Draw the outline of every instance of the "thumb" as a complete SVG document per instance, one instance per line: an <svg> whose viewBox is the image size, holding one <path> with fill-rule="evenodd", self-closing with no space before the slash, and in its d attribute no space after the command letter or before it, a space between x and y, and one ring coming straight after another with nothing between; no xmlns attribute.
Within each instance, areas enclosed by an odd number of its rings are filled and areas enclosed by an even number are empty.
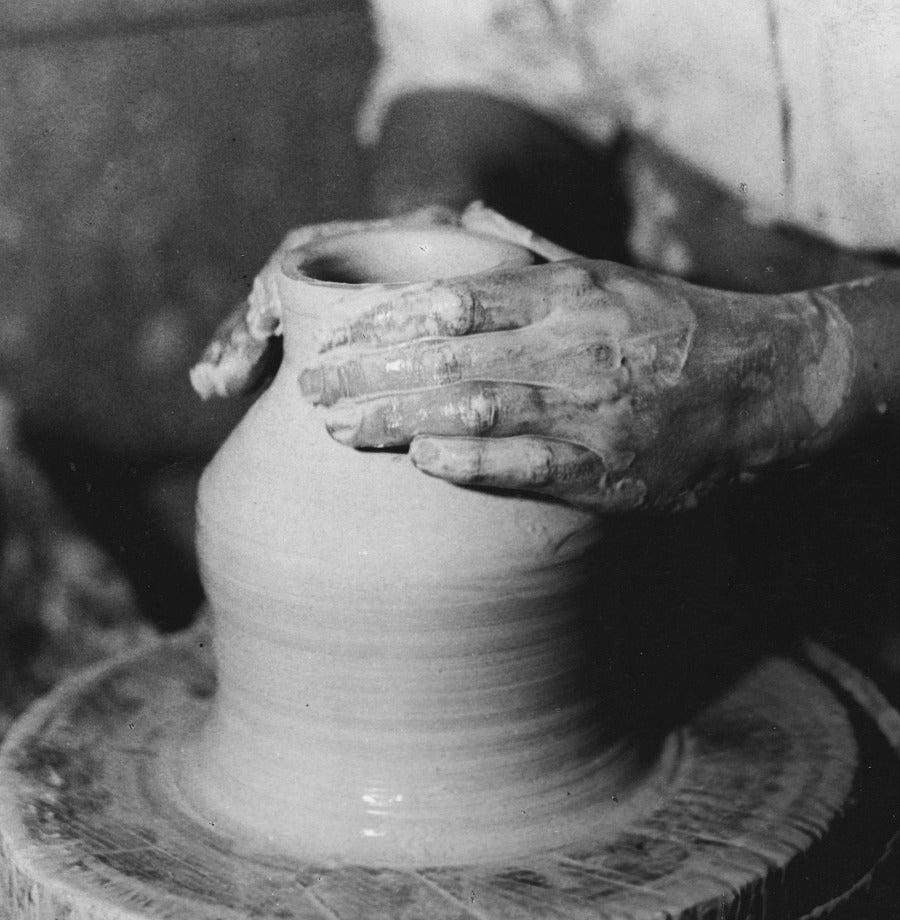
<svg viewBox="0 0 900 920"><path fill-rule="evenodd" d="M214 396L225 397L243 394L253 389L264 375L268 364L265 359L272 333L264 330L259 323L249 321L254 312L253 308L246 299L238 304L219 325L195 366L190 369L190 380L194 389L202 399L206 400Z"/></svg>

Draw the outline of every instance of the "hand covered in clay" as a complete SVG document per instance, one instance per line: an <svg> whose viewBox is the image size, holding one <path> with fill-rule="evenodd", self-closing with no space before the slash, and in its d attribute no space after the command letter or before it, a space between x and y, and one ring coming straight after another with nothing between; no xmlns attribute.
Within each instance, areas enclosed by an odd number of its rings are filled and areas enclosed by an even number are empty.
<svg viewBox="0 0 900 920"><path fill-rule="evenodd" d="M390 295L351 325L334 330L320 345L321 363L300 374L302 394L322 409L328 430L338 442L358 449L409 446L412 462L423 472L462 485L542 493L597 512L690 507L716 482L752 479L755 470L780 460L801 460L831 441L848 413L841 410L850 389L850 334L839 310L823 298L738 295L697 287L678 280L557 251L543 253L554 262L414 285ZM494 230L516 228L495 214Z"/></svg>
<svg viewBox="0 0 900 920"><path fill-rule="evenodd" d="M846 425L854 398L852 333L839 308L824 295L811 292L780 296L745 295L713 290L609 262L579 258L476 203L461 214L437 206L389 220L324 224L291 232L257 278L249 299L224 323L191 376L202 396L240 393L259 379L268 340L280 331L280 316L271 277L288 251L326 236L375 227L451 224L515 241L546 261L539 264L385 290L385 299L348 326L333 329L319 345L320 362L299 375L302 394L322 410L324 423L336 441L355 448L410 447L411 461L423 472L462 485L542 493L597 512L688 508L715 483L752 478L757 470L779 461L799 462L828 445Z"/></svg>

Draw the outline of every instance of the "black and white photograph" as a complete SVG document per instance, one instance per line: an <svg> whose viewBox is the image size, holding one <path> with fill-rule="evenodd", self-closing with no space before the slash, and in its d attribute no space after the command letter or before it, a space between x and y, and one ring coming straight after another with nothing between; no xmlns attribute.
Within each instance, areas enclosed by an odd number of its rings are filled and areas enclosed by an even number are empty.
<svg viewBox="0 0 900 920"><path fill-rule="evenodd" d="M8 0L0 3L0 920L900 920L900 3L885 0Z"/></svg>

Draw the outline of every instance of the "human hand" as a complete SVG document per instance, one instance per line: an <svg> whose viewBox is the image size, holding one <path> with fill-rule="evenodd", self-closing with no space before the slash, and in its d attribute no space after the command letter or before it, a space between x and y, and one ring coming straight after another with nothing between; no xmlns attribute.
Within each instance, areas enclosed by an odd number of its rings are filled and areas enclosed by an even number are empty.
<svg viewBox="0 0 900 920"><path fill-rule="evenodd" d="M303 370L299 381L304 395L323 410L325 424L336 441L358 449L409 446L412 462L423 472L458 484L541 493L599 512L690 507L717 482L751 479L756 471L775 462L803 460L829 442L846 422L852 378L852 342L840 311L814 297L741 295L707 289L613 263L577 258L410 286L391 294L352 324L335 330L320 346L321 363Z"/></svg>
<svg viewBox="0 0 900 920"><path fill-rule="evenodd" d="M410 458L421 471L461 484L539 492L605 512L643 505L647 497L652 444L664 422L665 402L680 380L697 322L687 301L671 284L611 263L573 259L463 279L415 285L377 306L349 327L337 330L323 346L322 363L301 373L303 395L324 409L325 425L336 440L351 447L391 447L411 444Z"/></svg>
<svg viewBox="0 0 900 920"><path fill-rule="evenodd" d="M854 336L839 306L819 292L774 296L736 294L704 288L608 262L580 258L476 203L461 214L443 207L426 208L394 219L316 225L291 232L256 279L251 295L222 326L192 374L193 385L204 397L242 392L260 379L269 340L280 332L280 307L274 280L286 252L324 237L364 229L404 226L455 225L520 243L548 261L541 265L406 286L393 292L350 326L336 329L320 344L321 362L301 373L303 395L323 410L325 423L335 439L352 447L410 446L410 457L420 470L458 484L543 493L598 512L690 507L717 482L751 479L758 470L780 461L803 461L832 442L859 413Z"/></svg>

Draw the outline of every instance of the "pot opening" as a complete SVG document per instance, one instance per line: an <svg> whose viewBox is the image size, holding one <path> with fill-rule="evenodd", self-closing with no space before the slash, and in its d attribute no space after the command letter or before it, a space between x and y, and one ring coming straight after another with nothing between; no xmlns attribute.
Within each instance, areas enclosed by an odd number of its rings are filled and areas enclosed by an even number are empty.
<svg viewBox="0 0 900 920"><path fill-rule="evenodd" d="M439 279L471 274L507 265L526 265L533 260L528 251L514 244L452 228L400 228L396 229L363 231L320 241L304 248L290 257L285 269L292 276L329 284L407 283Z"/></svg>

